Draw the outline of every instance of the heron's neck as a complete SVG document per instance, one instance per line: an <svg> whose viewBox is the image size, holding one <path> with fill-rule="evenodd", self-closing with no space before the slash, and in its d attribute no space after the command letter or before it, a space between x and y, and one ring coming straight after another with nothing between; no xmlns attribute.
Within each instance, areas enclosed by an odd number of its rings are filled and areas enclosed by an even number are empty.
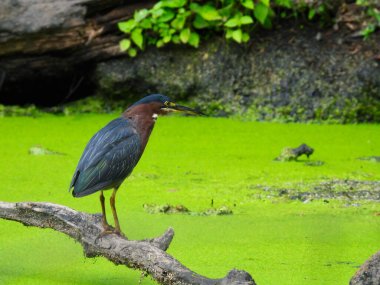
<svg viewBox="0 0 380 285"><path fill-rule="evenodd" d="M141 144L141 151L144 150L154 126L157 115L154 109L146 105L139 105L131 109L127 109L122 116L130 120L134 123L136 130L140 136Z"/></svg>

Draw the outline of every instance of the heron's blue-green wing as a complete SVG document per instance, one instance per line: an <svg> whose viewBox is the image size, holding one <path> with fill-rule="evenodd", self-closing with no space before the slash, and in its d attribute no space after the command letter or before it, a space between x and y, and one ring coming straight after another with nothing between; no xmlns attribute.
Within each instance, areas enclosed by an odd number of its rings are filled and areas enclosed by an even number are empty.
<svg viewBox="0 0 380 285"><path fill-rule="evenodd" d="M130 174L137 163L141 155L140 144L140 139L131 121L123 118L119 118L112 121L106 126L94 135L87 145L83 153L73 177L70 187L73 191L73 196L85 196L101 189L106 189L119 186L126 177Z"/></svg>

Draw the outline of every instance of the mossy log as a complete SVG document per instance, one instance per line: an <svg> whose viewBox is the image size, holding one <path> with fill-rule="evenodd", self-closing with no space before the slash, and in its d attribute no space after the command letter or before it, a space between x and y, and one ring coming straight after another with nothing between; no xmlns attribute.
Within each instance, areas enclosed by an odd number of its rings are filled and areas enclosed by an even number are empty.
<svg viewBox="0 0 380 285"><path fill-rule="evenodd" d="M165 252L172 240L175 232L170 228L161 236L151 239L136 241L129 240L114 234L101 236L102 229L101 216L79 212L64 206L50 203L34 203L30 202L16 203L0 202L0 218L16 221L20 222L27 226L34 226L42 228L50 228L63 233L71 237L82 244L86 258L87 257L103 256L115 264L122 264L130 268L141 270L145 272L161 284L168 284L172 285L176 284L225 285L254 285L256 284L249 273L239 270L234 269L229 272L226 277L219 279L211 279L200 275L187 268L174 258Z"/></svg>
<svg viewBox="0 0 380 285"><path fill-rule="evenodd" d="M284 148L279 156L274 159L277 161L297 161L298 157L300 157L302 155L306 155L308 159L313 153L314 151L315 150L306 144L301 144L300 146L296 148L292 148L288 147Z"/></svg>

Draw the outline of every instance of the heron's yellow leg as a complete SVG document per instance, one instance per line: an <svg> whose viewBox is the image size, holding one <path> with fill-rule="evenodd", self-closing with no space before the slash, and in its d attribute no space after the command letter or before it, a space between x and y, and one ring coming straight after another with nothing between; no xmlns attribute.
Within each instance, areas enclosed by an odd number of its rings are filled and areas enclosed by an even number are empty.
<svg viewBox="0 0 380 285"><path fill-rule="evenodd" d="M117 191L116 187L114 190L113 188L113 192L110 198L110 203L112 212L114 219L115 225L115 229L114 233L121 235L123 235L121 231L119 222L115 206L115 198Z"/></svg>
<svg viewBox="0 0 380 285"><path fill-rule="evenodd" d="M108 232L110 231L110 227L107 221L105 207L105 197L104 199L103 191L100 191L100 200L102 211L102 224L104 232Z"/></svg>

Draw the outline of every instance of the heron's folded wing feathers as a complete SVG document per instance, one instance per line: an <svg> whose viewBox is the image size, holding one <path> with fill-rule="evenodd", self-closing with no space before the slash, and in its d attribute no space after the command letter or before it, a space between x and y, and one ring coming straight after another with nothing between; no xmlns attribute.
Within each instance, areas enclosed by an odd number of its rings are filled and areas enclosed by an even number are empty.
<svg viewBox="0 0 380 285"><path fill-rule="evenodd" d="M131 122L123 118L119 118L111 122L97 133L93 137L87 145L75 171L70 188L74 187L76 193L82 192L88 189L93 188L97 185L105 186L105 184L125 179L133 169L137 162L140 156L139 143L139 136L135 130Z"/></svg>

